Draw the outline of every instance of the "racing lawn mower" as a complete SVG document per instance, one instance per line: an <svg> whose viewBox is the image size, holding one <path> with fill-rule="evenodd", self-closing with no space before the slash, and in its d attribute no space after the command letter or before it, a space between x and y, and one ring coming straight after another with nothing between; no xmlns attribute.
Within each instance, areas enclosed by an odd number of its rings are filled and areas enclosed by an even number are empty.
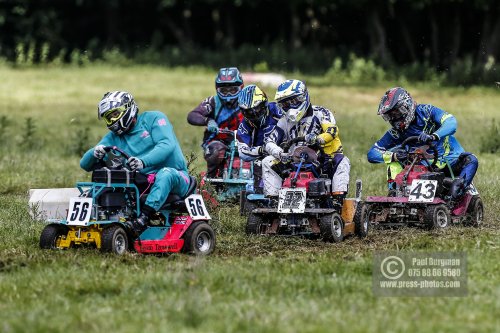
<svg viewBox="0 0 500 333"><path fill-rule="evenodd" d="M221 202L239 202L242 191L246 191L247 186L253 185L253 162L247 162L240 159L238 155L238 149L236 135L236 131L225 129L219 129L218 133L222 133L232 135L233 139L227 148L224 157L224 162L222 170L217 173L216 177L210 178L206 176L206 172L201 173L202 178L200 185L205 200L210 201L213 206L217 206ZM207 183L211 185L215 193L211 193L206 187Z"/></svg>
<svg viewBox="0 0 500 333"><path fill-rule="evenodd" d="M117 147L109 146L106 149L105 163L101 159L101 168L92 171L92 182L78 182L76 185L81 195L69 199L68 217L51 221L43 230L40 237L40 248L45 249L65 249L80 245L92 245L104 252L110 252L120 255L132 249L140 253L186 252L198 255L208 255L214 251L215 243L214 231L208 223L210 218L201 196L196 193L196 180L191 176L188 193L183 198L171 193L158 213L151 217L150 225L136 238L132 236L133 232L126 227L126 222L131 221L140 215L141 205L145 200L150 186L155 180L137 172L131 171L125 166L129 156Z"/></svg>
<svg viewBox="0 0 500 333"><path fill-rule="evenodd" d="M356 199L351 198L343 200L343 204L333 199L332 190L332 182L329 176L321 173L318 161L318 154L311 147L294 145L305 141L304 137L298 137L281 145L285 153L293 146L290 156L292 160L291 167L283 181L278 198L266 197L261 194L248 194L244 206L240 208L248 212L246 234L303 236L310 238L320 238L325 241L341 242L345 236L355 233L355 226L353 222L353 217L357 204L361 197L361 180L356 181Z"/></svg>
<svg viewBox="0 0 500 333"><path fill-rule="evenodd" d="M464 223L469 225L478 226L482 223L484 210L483 204L478 192L472 183L457 200L457 191L463 184L463 179L454 177L450 166L451 177L447 177L444 172L436 167L438 159L438 151L434 144L420 146L410 149L408 144L419 140L417 136L407 138L400 146L409 154L403 169L393 180L389 179L389 188L396 187L389 192L389 196L368 196L358 207L354 220L361 237L366 237L369 227L382 226L420 225L430 229L445 228L452 224Z"/></svg>

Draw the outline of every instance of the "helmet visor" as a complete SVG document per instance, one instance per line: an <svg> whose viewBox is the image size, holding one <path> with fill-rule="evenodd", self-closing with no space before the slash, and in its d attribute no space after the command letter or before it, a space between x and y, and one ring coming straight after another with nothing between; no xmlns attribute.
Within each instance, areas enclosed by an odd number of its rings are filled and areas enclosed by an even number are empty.
<svg viewBox="0 0 500 333"><path fill-rule="evenodd" d="M105 120L106 125L111 125L120 119L126 111L127 109L125 105L109 110L103 116L104 122Z"/></svg>
<svg viewBox="0 0 500 333"><path fill-rule="evenodd" d="M222 87L217 87L217 91L219 95L226 97L235 96L240 92L241 88L240 86L220 86Z"/></svg>
<svg viewBox="0 0 500 333"><path fill-rule="evenodd" d="M290 109L295 109L299 107L304 101L304 95L297 95L299 96L294 96L290 98L285 99L281 101L278 101L278 104L282 110L286 112Z"/></svg>
<svg viewBox="0 0 500 333"><path fill-rule="evenodd" d="M258 120L265 114L266 104L264 103L260 103L260 104L252 108L248 108L246 109L242 108L242 113L244 117L245 118L253 122Z"/></svg>
<svg viewBox="0 0 500 333"><path fill-rule="evenodd" d="M404 119L404 115L398 108L394 108L382 114L381 115L384 120L390 122L390 123L397 122Z"/></svg>

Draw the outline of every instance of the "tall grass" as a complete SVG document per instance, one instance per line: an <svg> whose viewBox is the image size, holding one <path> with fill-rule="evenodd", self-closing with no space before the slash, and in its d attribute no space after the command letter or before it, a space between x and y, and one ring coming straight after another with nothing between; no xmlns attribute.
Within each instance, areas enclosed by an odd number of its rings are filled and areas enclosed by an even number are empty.
<svg viewBox="0 0 500 333"><path fill-rule="evenodd" d="M203 98L213 94L214 71L194 68L166 69L146 66L122 68L98 66L82 68L12 70L0 67L3 88L0 92L0 298L0 326L2 332L65 332L69 330L88 332L116 331L123 332L151 331L160 332L329 332L333 331L370 332L404 331L409 332L490 332L497 331L500 293L499 236L500 193L499 156L480 152L481 138L490 126L490 119L495 118L500 99L499 91L482 88L460 89L427 87L423 85L405 86L419 102L434 104L454 114L459 122L458 138L466 149L477 154L481 165L475 181L485 202L487 223L481 228L455 227L447 230L430 232L417 229L377 231L364 240L351 237L339 244L293 238L248 237L244 235L244 219L238 216L238 207L224 207L213 214L217 228L218 243L216 252L210 258L196 258L182 255L148 256L131 253L121 257L102 254L93 249L81 248L64 251L40 251L37 241L44 223L32 220L28 214L26 192L29 188L72 187L77 180L89 179L89 175L78 168L81 151L90 148L108 131L97 119L96 105L105 91L125 88L135 96L141 111L159 109L166 113L173 124L185 155L197 154L189 168L197 172L202 171L204 166L200 145L203 129L187 125L186 116ZM382 250L427 251L466 251L468 256L468 296L461 298L375 298L371 290L372 253ZM367 164L365 153L388 127L375 113L379 99L389 86L400 82L391 82L383 86L309 86L313 103L323 105L334 110L343 144L352 164L351 185L357 177L364 181L364 195L386 193L383 166ZM263 87L270 97L274 95L274 87Z"/></svg>

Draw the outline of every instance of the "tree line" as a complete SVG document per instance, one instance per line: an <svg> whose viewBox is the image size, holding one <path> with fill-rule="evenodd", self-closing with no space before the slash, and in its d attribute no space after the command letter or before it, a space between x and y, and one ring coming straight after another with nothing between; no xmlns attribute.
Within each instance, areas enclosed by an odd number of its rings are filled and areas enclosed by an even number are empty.
<svg viewBox="0 0 500 333"><path fill-rule="evenodd" d="M71 55L75 50L95 59L112 50L117 50L128 58L144 62L172 64L190 63L195 64L218 65L233 61L250 67L265 61L269 69L282 70L325 71L336 57L346 59L351 55L373 60L377 65L387 68L406 66L410 64L422 64L438 72L445 72L456 66L496 73L496 61L500 56L500 0L246 0L18 0L0 0L0 56L12 62L30 51L34 63L58 57L63 61L70 61Z"/></svg>

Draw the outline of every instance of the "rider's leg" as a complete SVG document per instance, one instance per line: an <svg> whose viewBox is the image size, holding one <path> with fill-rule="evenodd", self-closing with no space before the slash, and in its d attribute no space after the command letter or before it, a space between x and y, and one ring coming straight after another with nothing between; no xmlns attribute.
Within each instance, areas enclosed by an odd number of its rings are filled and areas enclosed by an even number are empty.
<svg viewBox="0 0 500 333"><path fill-rule="evenodd" d="M346 156L342 155L342 157L335 157L333 160L332 169L333 173L332 182L332 192L333 200L337 202L341 205L343 204L343 201L347 194L349 185L350 173L350 161Z"/></svg>
<svg viewBox="0 0 500 333"><path fill-rule="evenodd" d="M207 177L212 178L217 176L222 178L222 174L217 175L219 171L224 160L225 154L227 147L223 142L217 141L211 141L205 148L204 157L207 162Z"/></svg>
<svg viewBox="0 0 500 333"><path fill-rule="evenodd" d="M133 221L131 226L136 233L140 233L146 228L152 214L160 210L161 207L165 202L170 193L176 194L180 196L185 195L188 190L190 179L186 172L179 171L173 168L166 167L161 169L156 173L156 177L145 203L141 208L141 213L134 223Z"/></svg>
<svg viewBox="0 0 500 333"><path fill-rule="evenodd" d="M258 193L261 194L263 193L262 174L262 161L258 160L255 160L254 163L253 169L254 185L253 183L254 189L254 193Z"/></svg>
<svg viewBox="0 0 500 333"><path fill-rule="evenodd" d="M278 196L282 183L282 179L279 174L275 170L275 166L280 162L272 156L268 156L262 160L262 174L264 186L263 191L265 196Z"/></svg>
<svg viewBox="0 0 500 333"><path fill-rule="evenodd" d="M468 152L466 152L461 154L452 166L453 171L457 178L453 182L451 188L450 193L453 198L457 200L461 198L465 193L466 189L471 183L474 177L478 167L478 161L475 155Z"/></svg>

